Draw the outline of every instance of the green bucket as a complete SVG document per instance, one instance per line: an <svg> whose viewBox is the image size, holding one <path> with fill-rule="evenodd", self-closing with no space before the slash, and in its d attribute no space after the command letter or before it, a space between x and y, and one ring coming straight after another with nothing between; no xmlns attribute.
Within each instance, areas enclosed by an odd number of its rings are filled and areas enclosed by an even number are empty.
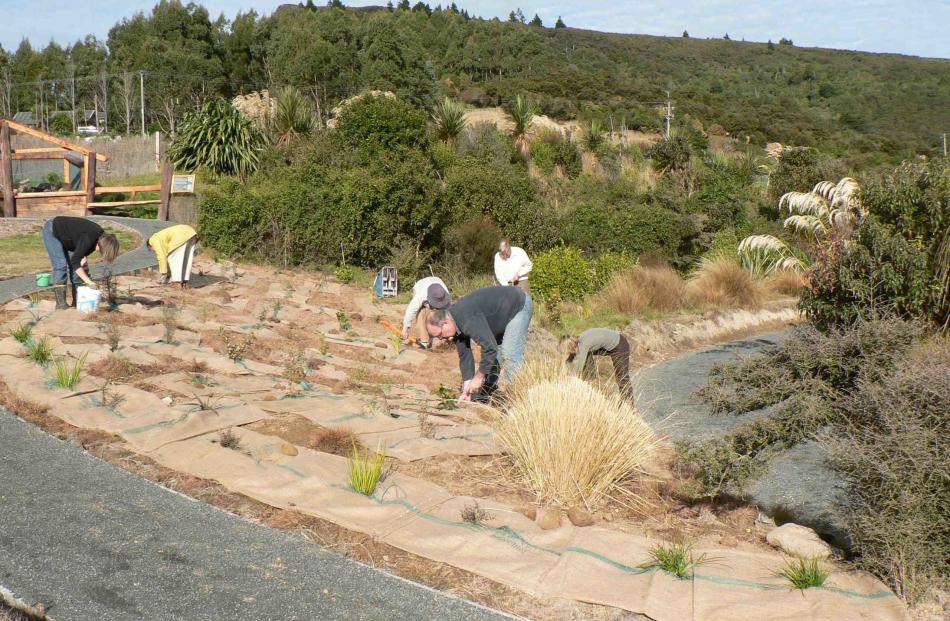
<svg viewBox="0 0 950 621"><path fill-rule="evenodd" d="M36 285L42 287L46 287L50 285L50 278L51 276L48 272L43 274L36 274Z"/></svg>

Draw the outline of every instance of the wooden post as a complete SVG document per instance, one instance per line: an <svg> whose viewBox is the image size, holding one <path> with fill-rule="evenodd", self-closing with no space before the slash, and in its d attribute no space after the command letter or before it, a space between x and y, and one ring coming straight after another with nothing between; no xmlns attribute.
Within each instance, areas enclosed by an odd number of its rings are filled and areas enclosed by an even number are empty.
<svg viewBox="0 0 950 621"><path fill-rule="evenodd" d="M88 205L95 201L95 188L96 166L96 157L94 152L90 152L85 159L86 183L86 202L84 211L84 215L89 215L91 212Z"/></svg>
<svg viewBox="0 0 950 621"><path fill-rule="evenodd" d="M63 173L64 187L70 187L70 162L64 156L63 163Z"/></svg>
<svg viewBox="0 0 950 621"><path fill-rule="evenodd" d="M162 169L162 174L160 196L160 202L157 217L158 221L167 221L168 219L171 193L173 176L173 165L169 162L165 162Z"/></svg>
<svg viewBox="0 0 950 621"><path fill-rule="evenodd" d="M13 162L11 153L10 132L10 128L5 121L0 120L0 183L3 187L3 217L16 217L16 201L13 184Z"/></svg>

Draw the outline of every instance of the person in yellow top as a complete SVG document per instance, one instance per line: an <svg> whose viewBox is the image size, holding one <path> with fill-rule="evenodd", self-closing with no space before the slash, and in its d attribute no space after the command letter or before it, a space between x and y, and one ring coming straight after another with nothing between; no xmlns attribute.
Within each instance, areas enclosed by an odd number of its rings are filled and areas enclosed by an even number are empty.
<svg viewBox="0 0 950 621"><path fill-rule="evenodd" d="M197 233L192 227L185 225L175 225L158 231L147 240L147 246L156 254L160 275L158 284L166 284L170 282L180 282L182 288L186 287L190 277L193 258L197 241Z"/></svg>

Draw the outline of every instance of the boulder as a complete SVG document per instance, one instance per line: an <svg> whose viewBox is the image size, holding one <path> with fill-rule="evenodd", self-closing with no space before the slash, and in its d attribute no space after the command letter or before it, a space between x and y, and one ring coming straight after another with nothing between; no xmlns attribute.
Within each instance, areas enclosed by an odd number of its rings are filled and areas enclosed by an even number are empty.
<svg viewBox="0 0 950 621"><path fill-rule="evenodd" d="M560 527L561 523L561 512L559 509L547 507L537 509L537 523L540 528L544 530L550 530Z"/></svg>
<svg viewBox="0 0 950 621"><path fill-rule="evenodd" d="M831 547L819 537L812 529L793 523L787 523L769 532L766 537L767 542L774 547L779 548L789 555L803 559L812 558L825 559L831 555Z"/></svg>
<svg viewBox="0 0 950 621"><path fill-rule="evenodd" d="M585 527L594 524L594 519L592 515L582 507L575 506L568 509L567 514L568 518L574 526L581 527Z"/></svg>

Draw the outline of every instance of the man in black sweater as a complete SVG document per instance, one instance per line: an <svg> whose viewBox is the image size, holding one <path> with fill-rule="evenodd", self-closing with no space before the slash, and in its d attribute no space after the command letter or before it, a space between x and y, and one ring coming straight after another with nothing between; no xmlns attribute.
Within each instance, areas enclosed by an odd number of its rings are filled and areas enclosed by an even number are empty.
<svg viewBox="0 0 950 621"><path fill-rule="evenodd" d="M528 329L533 310L532 298L522 289L515 287L494 286L476 290L460 299L446 310L435 311L427 319L427 330L431 337L455 338L458 352L463 383L460 400L470 400L484 385L493 386L497 379L498 368L503 363L503 379L508 382L522 365ZM471 343L474 339L481 349L481 359L476 372Z"/></svg>
<svg viewBox="0 0 950 621"><path fill-rule="evenodd" d="M106 261L111 263L118 254L119 246L116 236L105 232L99 225L85 218L65 216L58 216L47 220L43 228L43 239L52 267L52 281L58 309L67 308L65 284L68 276L72 284L73 294L73 306L76 305L77 277L94 289L95 285L87 273L87 257L98 249Z"/></svg>

